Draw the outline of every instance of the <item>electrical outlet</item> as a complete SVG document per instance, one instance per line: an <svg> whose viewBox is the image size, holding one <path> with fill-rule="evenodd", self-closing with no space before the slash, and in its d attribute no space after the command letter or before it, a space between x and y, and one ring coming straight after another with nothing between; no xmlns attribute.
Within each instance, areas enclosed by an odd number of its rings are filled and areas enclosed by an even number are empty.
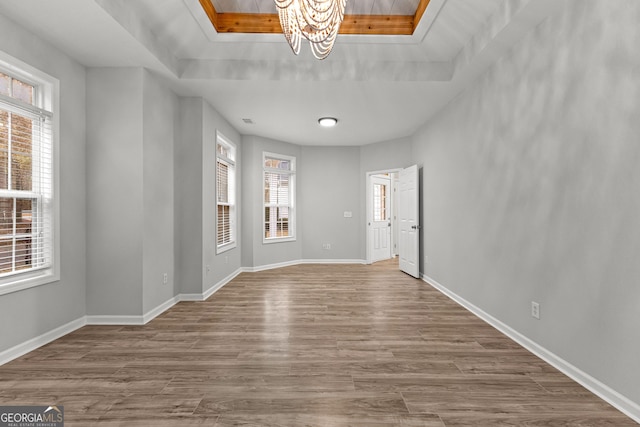
<svg viewBox="0 0 640 427"><path fill-rule="evenodd" d="M531 304L531 316L539 320L540 318L540 307L539 303L532 301Z"/></svg>
<svg viewBox="0 0 640 427"><path fill-rule="evenodd" d="M163 284L167 284L168 282L168 273L164 273L163 276Z"/></svg>
<svg viewBox="0 0 640 427"><path fill-rule="evenodd" d="M328 250L332 249L331 248L331 244L329 243L325 243L322 245L323 249Z"/></svg>
<svg viewBox="0 0 640 427"><path fill-rule="evenodd" d="M428 256L424 256L424 264L426 265L428 262Z"/></svg>

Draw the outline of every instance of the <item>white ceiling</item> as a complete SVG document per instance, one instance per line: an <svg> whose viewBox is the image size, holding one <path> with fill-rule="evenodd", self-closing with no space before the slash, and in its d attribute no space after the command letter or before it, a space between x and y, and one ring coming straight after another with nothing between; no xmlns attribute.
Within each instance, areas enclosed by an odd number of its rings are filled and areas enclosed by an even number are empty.
<svg viewBox="0 0 640 427"><path fill-rule="evenodd" d="M163 77L178 94L203 97L240 132L305 145L360 145L409 136L459 93L518 40L557 8L558 0L432 0L413 36L359 36L339 35L332 53L325 61L316 61L304 46L298 58L292 53L283 36L278 34L217 34L197 0L1 0L0 13L21 24L88 67L115 66L143 66ZM349 0L351 14L364 9L396 11L417 4L417 0ZM341 123L333 129L319 128L317 118L328 115L337 117ZM271 4L270 0L242 0L242 11ZM215 4L223 10L232 10L240 0L218 0ZM251 118L254 124L245 124L242 118Z"/></svg>

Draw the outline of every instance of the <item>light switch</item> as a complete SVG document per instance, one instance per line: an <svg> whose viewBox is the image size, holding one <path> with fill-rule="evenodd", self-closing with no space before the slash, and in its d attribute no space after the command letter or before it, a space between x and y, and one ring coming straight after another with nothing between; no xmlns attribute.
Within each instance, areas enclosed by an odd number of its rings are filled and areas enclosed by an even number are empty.
<svg viewBox="0 0 640 427"><path fill-rule="evenodd" d="M344 213L344 217L347 218L351 218L352 216L352 212L350 211L345 211Z"/></svg>

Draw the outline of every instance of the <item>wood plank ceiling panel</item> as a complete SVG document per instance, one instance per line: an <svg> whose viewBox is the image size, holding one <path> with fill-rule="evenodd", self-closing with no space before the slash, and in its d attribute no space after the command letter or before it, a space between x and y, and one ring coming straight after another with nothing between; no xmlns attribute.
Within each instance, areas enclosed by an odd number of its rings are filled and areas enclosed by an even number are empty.
<svg viewBox="0 0 640 427"><path fill-rule="evenodd" d="M411 35L417 26L430 0L360 0L347 3L355 5L349 7L340 28L340 34L393 35ZM273 3L267 0L260 0L260 7L255 0L199 0L202 6L218 33L281 33L281 29L278 17ZM270 9L273 13L264 13Z"/></svg>

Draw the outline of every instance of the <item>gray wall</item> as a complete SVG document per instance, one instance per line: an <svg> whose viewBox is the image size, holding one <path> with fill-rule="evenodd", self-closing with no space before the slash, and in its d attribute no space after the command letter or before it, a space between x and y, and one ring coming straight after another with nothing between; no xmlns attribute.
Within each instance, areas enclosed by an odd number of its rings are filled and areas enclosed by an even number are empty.
<svg viewBox="0 0 640 427"><path fill-rule="evenodd" d="M59 168L60 190L60 251L61 262L60 281L0 296L0 352L82 317L85 313L86 244L85 181L85 69L62 52L0 15L0 50L60 80L60 159Z"/></svg>
<svg viewBox="0 0 640 427"><path fill-rule="evenodd" d="M92 68L87 71L87 222L87 315L140 315L142 311L142 288L143 204L143 99L142 95L143 73L142 68Z"/></svg>
<svg viewBox="0 0 640 427"><path fill-rule="evenodd" d="M414 139L413 154L423 168L423 254L429 257L426 274L501 321L636 402L640 402L639 338L640 264L637 259L640 247L640 196L638 192L640 151L640 55L636 54L640 39L640 2L567 0L558 16L551 17L520 42L512 52L497 62L478 82L420 130ZM541 320L529 316L532 299L541 304Z"/></svg>
<svg viewBox="0 0 640 427"><path fill-rule="evenodd" d="M204 110L202 163L203 173L201 179L203 183L203 217L201 233L203 237L203 258L205 265L204 291L208 290L224 279L238 270L241 266L241 258L242 246L241 242L242 228L241 216L242 212L242 202L240 198L242 183L242 170L243 166L242 153L242 143L240 134L205 101ZM217 209L215 181L216 173L216 151L217 131L221 132L225 138L236 145L236 183L237 247L216 255L216 213ZM206 271L206 265L210 266L210 271Z"/></svg>
<svg viewBox="0 0 640 427"><path fill-rule="evenodd" d="M173 195L174 169L174 124L177 120L178 98L153 75L142 68L90 68L87 74L87 165L88 260L87 281L87 315L143 315L176 295L174 276L174 199ZM168 283L164 285L163 274L168 275Z"/></svg>
<svg viewBox="0 0 640 427"><path fill-rule="evenodd" d="M360 147L360 161L361 179L364 180L367 172L381 171L386 170L404 168L416 163L412 157L412 138L402 138L396 140L366 145Z"/></svg>
<svg viewBox="0 0 640 427"><path fill-rule="evenodd" d="M640 242L639 168L640 56L635 53L640 42L640 1L565 0L562 12L536 29L412 138L339 151L352 161L359 150L359 191L349 186L348 193L360 195L360 233L339 219L312 217L319 203L305 191L328 196L313 182L323 170L322 163L340 149L302 147L258 137L242 138L199 98L177 98L143 69L85 69L62 53L0 15L0 49L61 80L60 163L61 281L0 296L0 352L88 314L139 315L176 292L199 293L242 265L250 267L318 257L318 236L307 215L329 228L338 226L363 243L365 172L403 167L418 161L422 169L422 251L430 259L422 271L488 313L633 400L640 403L640 372L637 368L640 286L640 265L636 260ZM211 187L211 139L218 127L239 146L240 156L242 247L216 257L211 250L210 202L202 204ZM266 150L298 157L297 242L262 244L262 152ZM350 242L342 241L336 246L349 257L364 258L364 243L358 256ZM529 316L531 299L541 303L541 320ZM172 272L175 279L166 287L160 286L163 272ZM203 278L204 263L212 261L213 277ZM339 178L353 179L354 171L344 167ZM149 212L158 210L161 216L146 224ZM157 242L149 236L160 229L156 248L143 252ZM178 106L178 124L170 124ZM167 104L156 110L153 103ZM176 138L170 149L170 134Z"/></svg>
<svg viewBox="0 0 640 427"><path fill-rule="evenodd" d="M360 199L364 196L360 191L360 147L311 147L303 146L300 153L304 167L299 169L299 176L302 184L299 202L299 215L305 219L301 230L304 237L302 244L302 259L363 259L362 253L363 239L361 231ZM352 218L344 218L344 211L352 212ZM330 250L323 249L323 244L331 244Z"/></svg>
<svg viewBox="0 0 640 427"><path fill-rule="evenodd" d="M207 103L201 98L180 98L180 103L175 152L175 162L176 174L175 178L176 246L176 267L180 293L189 294L202 294L239 269L241 265L242 244L241 239L242 234L240 189L242 184L242 149L241 138L237 131ZM216 140L218 130L229 140L236 145L237 154L236 167L237 217L238 224L237 247L216 255L216 196L215 192Z"/></svg>
<svg viewBox="0 0 640 427"><path fill-rule="evenodd" d="M241 198L244 208L241 216L244 229L242 240L242 265L248 267L257 267L302 259L302 246L304 225L300 211L300 205L304 196L302 189L305 184L298 172L296 179L296 200L298 204L296 208L296 241L263 244L263 201L262 160L264 151L296 157L296 166L298 171L302 171L305 165L301 157L301 147L296 145L272 140L256 136L244 136L242 142L242 150L243 168L242 179L243 185Z"/></svg>
<svg viewBox="0 0 640 427"><path fill-rule="evenodd" d="M174 277L174 143L174 128L178 118L178 98L170 89L166 88L156 76L145 70L143 76L143 221L140 225L143 229L143 313L146 313L172 298L177 292ZM167 274L167 284L164 283L163 274Z"/></svg>
<svg viewBox="0 0 640 427"><path fill-rule="evenodd" d="M244 136L242 148L243 172L242 202L245 207L242 214L243 235L242 266L255 267L304 259L349 260L364 260L366 256L365 176L368 171L402 168L412 164L410 138L358 147L329 147L299 146L255 136ZM297 241L263 245L262 238L262 154L266 151L297 157ZM352 211L353 218L344 218L344 211ZM330 250L323 249L324 242L332 245Z"/></svg>
<svg viewBox="0 0 640 427"><path fill-rule="evenodd" d="M202 169L203 157L203 115L204 103L202 98L191 98L181 97L179 101L179 118L177 127L176 142L174 149L174 164L175 172L174 177L175 203L174 207L175 231L175 276L179 293L188 294L200 294L203 290L203 258L202 254L203 238L201 225L203 221L202 201L203 195Z"/></svg>

